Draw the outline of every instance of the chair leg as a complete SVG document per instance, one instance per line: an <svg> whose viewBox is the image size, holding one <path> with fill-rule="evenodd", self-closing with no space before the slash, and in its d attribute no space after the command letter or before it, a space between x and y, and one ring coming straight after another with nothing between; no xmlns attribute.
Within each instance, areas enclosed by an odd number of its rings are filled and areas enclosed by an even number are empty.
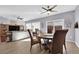
<svg viewBox="0 0 79 59"><path fill-rule="evenodd" d="M67 53L66 44L64 42L64 47L67 55Z"/></svg>
<svg viewBox="0 0 79 59"><path fill-rule="evenodd" d="M63 51L60 51L61 54L63 54Z"/></svg>
<svg viewBox="0 0 79 59"><path fill-rule="evenodd" d="M41 51L41 43L39 43L40 49Z"/></svg>
<svg viewBox="0 0 79 59"><path fill-rule="evenodd" d="M31 53L32 47L32 46L31 44L30 51Z"/></svg>
<svg viewBox="0 0 79 59"><path fill-rule="evenodd" d="M49 49L49 54L51 54L51 51Z"/></svg>

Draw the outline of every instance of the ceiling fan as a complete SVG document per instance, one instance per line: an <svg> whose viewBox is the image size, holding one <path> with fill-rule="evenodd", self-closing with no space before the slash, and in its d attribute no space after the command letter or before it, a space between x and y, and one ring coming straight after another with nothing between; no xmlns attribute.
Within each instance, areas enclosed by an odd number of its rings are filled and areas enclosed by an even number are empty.
<svg viewBox="0 0 79 59"><path fill-rule="evenodd" d="M18 15L17 19L21 20L25 19L23 18L19 16Z"/></svg>
<svg viewBox="0 0 79 59"><path fill-rule="evenodd" d="M43 7L41 8L44 10L46 10L40 14L42 14L47 12L49 14L51 12L58 12L54 10L53 9L58 6L56 5L52 6L54 7L47 6L47 8Z"/></svg>

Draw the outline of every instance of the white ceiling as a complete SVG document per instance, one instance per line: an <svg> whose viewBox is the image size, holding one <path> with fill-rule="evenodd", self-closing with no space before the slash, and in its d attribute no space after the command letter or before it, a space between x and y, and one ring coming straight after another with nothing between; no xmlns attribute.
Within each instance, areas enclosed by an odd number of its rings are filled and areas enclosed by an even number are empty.
<svg viewBox="0 0 79 59"><path fill-rule="evenodd" d="M42 6L46 7L46 5L0 5L0 16L2 16L11 20L17 20L16 17L19 16L23 17L24 19L24 21L32 20L32 19L44 17L45 17L49 15L45 13L43 14L39 14L43 11L45 11L41 8ZM76 6L77 5L58 5L54 10L58 11L56 12L52 12L49 16L51 15L55 15L56 14L65 12L75 10ZM52 4L51 7L53 6Z"/></svg>

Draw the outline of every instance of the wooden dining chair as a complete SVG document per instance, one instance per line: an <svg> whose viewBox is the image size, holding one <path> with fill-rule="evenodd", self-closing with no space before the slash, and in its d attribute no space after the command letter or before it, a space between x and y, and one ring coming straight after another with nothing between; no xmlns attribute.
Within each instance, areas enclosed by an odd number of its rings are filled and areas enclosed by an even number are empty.
<svg viewBox="0 0 79 59"><path fill-rule="evenodd" d="M53 38L52 42L48 44L49 52L52 53L56 54L57 53L61 53L62 55L63 51L63 44L65 48L66 51L66 46L65 42L66 32L67 34L68 30L57 30L54 35Z"/></svg>
<svg viewBox="0 0 79 59"><path fill-rule="evenodd" d="M30 52L32 50L32 46L39 43L40 47L41 50L41 40L36 37L34 40L33 35L33 34L31 30L30 29L26 30L28 31L31 41L31 43Z"/></svg>

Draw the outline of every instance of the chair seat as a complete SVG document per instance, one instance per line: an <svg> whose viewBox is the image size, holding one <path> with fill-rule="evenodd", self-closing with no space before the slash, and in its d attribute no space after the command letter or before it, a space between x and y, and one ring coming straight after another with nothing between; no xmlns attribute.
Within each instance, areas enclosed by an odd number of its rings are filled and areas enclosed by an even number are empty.
<svg viewBox="0 0 79 59"><path fill-rule="evenodd" d="M37 39L33 39L33 44L41 43L37 40Z"/></svg>

